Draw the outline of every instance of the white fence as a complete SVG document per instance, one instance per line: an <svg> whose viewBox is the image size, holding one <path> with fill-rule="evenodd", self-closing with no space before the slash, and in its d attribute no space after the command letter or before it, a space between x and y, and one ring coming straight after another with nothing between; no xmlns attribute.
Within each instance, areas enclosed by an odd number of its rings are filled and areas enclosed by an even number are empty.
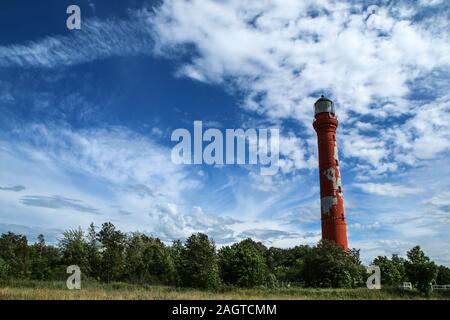
<svg viewBox="0 0 450 320"><path fill-rule="evenodd" d="M402 288L405 290L412 290L413 288L411 282L403 282L403 284Z"/></svg>
<svg viewBox="0 0 450 320"><path fill-rule="evenodd" d="M450 290L450 284L446 285L432 285L432 290Z"/></svg>

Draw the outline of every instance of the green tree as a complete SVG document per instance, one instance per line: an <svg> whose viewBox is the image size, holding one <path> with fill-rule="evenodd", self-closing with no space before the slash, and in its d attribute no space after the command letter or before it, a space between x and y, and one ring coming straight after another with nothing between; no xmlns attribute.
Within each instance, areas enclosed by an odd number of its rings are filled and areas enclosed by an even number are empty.
<svg viewBox="0 0 450 320"><path fill-rule="evenodd" d="M183 273L183 260L185 248L180 240L174 240L170 248L169 248L172 258L174 265L174 284L179 285L177 286L182 286L182 280L181 276Z"/></svg>
<svg viewBox="0 0 450 320"><path fill-rule="evenodd" d="M8 266L4 259L0 257L0 279L7 279L9 270L8 271Z"/></svg>
<svg viewBox="0 0 450 320"><path fill-rule="evenodd" d="M284 249L280 248L271 247L265 251L265 257L267 266L270 273L274 275L279 282L295 281L294 278L298 278L294 274L295 272L293 267L296 263L296 259L295 252L292 248L288 249Z"/></svg>
<svg viewBox="0 0 450 320"><path fill-rule="evenodd" d="M149 277L149 281L152 283L173 284L175 279L175 267L172 255L169 248L168 249L160 239L144 236L145 243L144 254L144 264L148 271Z"/></svg>
<svg viewBox="0 0 450 320"><path fill-rule="evenodd" d="M405 271L408 278L416 288L423 293L428 294L431 292L431 285L436 279L438 270L436 265L429 259L421 249L420 246L416 246L407 252L408 259L405 263Z"/></svg>
<svg viewBox="0 0 450 320"><path fill-rule="evenodd" d="M301 246L296 246L292 248L285 249L286 253L286 260L280 260L281 265L277 268L278 270L276 273L279 281L299 283L304 285L305 283L302 273L304 268L304 261L306 255L310 254L312 248L308 246L303 245Z"/></svg>
<svg viewBox="0 0 450 320"><path fill-rule="evenodd" d="M185 247L181 254L181 282L184 287L191 287L209 289L217 288L219 284L219 274L218 261L214 242L208 238L207 234L198 233L190 236L185 243Z"/></svg>
<svg viewBox="0 0 450 320"><path fill-rule="evenodd" d="M8 234L3 234L0 238L0 259L3 261L2 264L3 273L9 278L28 278L30 269L29 250L26 236L21 235L17 235L11 232L6 233Z"/></svg>
<svg viewBox="0 0 450 320"><path fill-rule="evenodd" d="M347 259L344 265L349 271L351 275L352 280L351 281L351 287L359 287L365 285L367 276L366 267L363 266L360 256L360 249L356 249L349 249L346 253L346 257Z"/></svg>
<svg viewBox="0 0 450 320"><path fill-rule="evenodd" d="M318 245L312 248L305 256L303 260L301 276L306 286L313 287L339 287L348 288L360 286L363 282L363 278L365 275L365 270L361 263L358 250L350 250L346 253L340 246L336 246L333 242L325 241L321 241Z"/></svg>
<svg viewBox="0 0 450 320"><path fill-rule="evenodd" d="M267 249L259 244L250 239L246 239L236 244L222 248L219 252L220 270L222 280L227 284L236 285L240 287L252 287L265 284L269 277L268 268L264 257L264 253Z"/></svg>
<svg viewBox="0 0 450 320"><path fill-rule="evenodd" d="M441 265L441 266L438 267L438 272L436 280L436 283L440 285L446 285L450 284L450 268L446 267Z"/></svg>
<svg viewBox="0 0 450 320"><path fill-rule="evenodd" d="M139 283L147 281L148 277L148 271L144 263L144 253L145 245L143 237L140 233L132 233L127 239L126 247L125 270L125 276L127 280L132 282Z"/></svg>
<svg viewBox="0 0 450 320"><path fill-rule="evenodd" d="M115 226L110 222L102 224L102 228L97 236L97 238L101 245L102 249L101 248L100 278L104 281L108 282L121 280L124 272L125 260L125 250L126 238L124 234L115 228Z"/></svg>
<svg viewBox="0 0 450 320"><path fill-rule="evenodd" d="M33 244L30 248L31 272L31 278L39 280L46 280L51 278L52 272L51 267L47 258L47 250L44 237L41 233L37 238L37 242Z"/></svg>
<svg viewBox="0 0 450 320"><path fill-rule="evenodd" d="M90 274L90 267L88 259L88 247L84 237L84 233L80 226L78 229L71 230L67 230L63 233L63 237L59 241L58 246L61 252L63 268L65 268L71 265L75 265L79 266L82 273L85 274Z"/></svg>
<svg viewBox="0 0 450 320"><path fill-rule="evenodd" d="M172 255L170 249L165 246L160 239L151 237L138 233L134 233L129 238L127 242L126 259L126 269L127 278L134 282L141 282L165 284L173 284L175 276L175 267Z"/></svg>
<svg viewBox="0 0 450 320"><path fill-rule="evenodd" d="M68 266L65 266L65 268L60 267L62 266L62 261L60 249L56 247L51 245L46 245L45 250L46 263L47 263L49 269L47 270L49 271L48 278L49 280L60 279L66 279L67 277L66 270L64 269Z"/></svg>
<svg viewBox="0 0 450 320"><path fill-rule="evenodd" d="M385 256L379 256L373 260L372 265L375 265L379 267L381 272L381 282L383 285L394 286L398 285L402 282L403 278L402 269L399 270L399 264Z"/></svg>
<svg viewBox="0 0 450 320"><path fill-rule="evenodd" d="M98 280L100 279L100 273L99 273L101 265L101 258L99 250L100 245L97 239L97 234L94 223L91 223L88 229L86 237L87 253L87 260L89 267L89 277Z"/></svg>
<svg viewBox="0 0 450 320"><path fill-rule="evenodd" d="M391 260L391 261L397 270L399 274L401 283L405 281L406 281L406 277L405 264L406 260L405 259L400 257L396 254L393 254Z"/></svg>

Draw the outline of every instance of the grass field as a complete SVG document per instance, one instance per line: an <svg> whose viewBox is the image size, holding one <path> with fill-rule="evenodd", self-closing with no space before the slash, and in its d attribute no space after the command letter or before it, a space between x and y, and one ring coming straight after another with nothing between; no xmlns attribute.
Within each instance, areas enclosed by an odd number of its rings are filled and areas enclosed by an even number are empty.
<svg viewBox="0 0 450 320"><path fill-rule="evenodd" d="M52 300L71 300L75 299L90 300L143 300L210 299L226 300L231 299L248 299L252 300L273 299L348 299L427 299L418 292L411 292L394 289L370 290L364 288L354 289L321 289L299 288L285 288L269 289L265 288L245 289L233 289L216 292L184 289L162 286L143 286L120 283L105 284L91 283L83 283L82 290L66 290L64 282L12 281L5 283L0 283L0 300L11 299ZM433 293L429 299L450 299L450 294L438 293Z"/></svg>

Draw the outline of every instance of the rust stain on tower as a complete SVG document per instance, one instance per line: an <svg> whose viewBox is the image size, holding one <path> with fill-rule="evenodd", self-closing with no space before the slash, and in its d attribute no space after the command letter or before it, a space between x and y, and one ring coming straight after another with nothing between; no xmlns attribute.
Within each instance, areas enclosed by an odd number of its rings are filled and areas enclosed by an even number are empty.
<svg viewBox="0 0 450 320"><path fill-rule="evenodd" d="M321 210L322 239L333 241L347 250L348 248L346 225L346 221L344 213L344 203L342 186L339 165L338 149L336 139L336 130L338 126L338 121L335 112L334 103L322 95L320 99L314 104L315 112L315 118L313 125L318 137L319 164L320 182Z"/></svg>

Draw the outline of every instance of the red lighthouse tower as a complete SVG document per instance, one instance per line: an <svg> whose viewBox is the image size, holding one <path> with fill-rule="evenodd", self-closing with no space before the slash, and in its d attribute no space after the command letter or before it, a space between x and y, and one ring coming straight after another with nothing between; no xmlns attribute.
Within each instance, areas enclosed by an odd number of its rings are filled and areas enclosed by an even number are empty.
<svg viewBox="0 0 450 320"><path fill-rule="evenodd" d="M315 118L313 125L318 137L319 164L320 182L321 210L322 239L332 241L341 246L347 251L348 247L346 227L341 179L339 167L338 149L336 139L336 130L338 126L338 121L335 115L335 110L334 103L322 95L320 99L315 104Z"/></svg>

